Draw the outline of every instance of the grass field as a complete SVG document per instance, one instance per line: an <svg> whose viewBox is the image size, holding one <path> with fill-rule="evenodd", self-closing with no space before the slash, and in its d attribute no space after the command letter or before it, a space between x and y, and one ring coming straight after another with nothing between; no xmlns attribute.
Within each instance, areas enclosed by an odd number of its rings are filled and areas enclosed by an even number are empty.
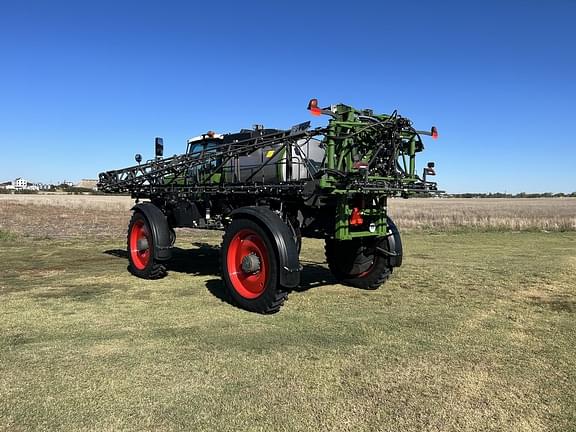
<svg viewBox="0 0 576 432"><path fill-rule="evenodd" d="M389 205L390 214L402 230L481 231L576 231L576 198L498 199L423 199L413 198L408 200L400 199L391 199ZM36 195L0 195L0 230L10 231L33 237L63 238L88 236L117 237L124 235L129 217L129 210L133 205L134 201L128 197L114 196Z"/></svg>
<svg viewBox="0 0 576 432"><path fill-rule="evenodd" d="M324 262L322 241L304 240L302 287L293 293L279 315L263 316L239 310L224 301L217 260L220 232L182 231L168 277L159 281L142 281L127 274L123 240L126 215L112 216L129 208L129 203L107 202L99 215L82 205L0 201L0 402L0 430L198 430L463 431L576 431L576 282L576 232L465 230L412 229L404 235L406 262L379 291L364 291L335 284ZM62 216L47 227L44 214L85 215L75 223L64 224ZM19 205L20 228L14 229L9 214Z"/></svg>

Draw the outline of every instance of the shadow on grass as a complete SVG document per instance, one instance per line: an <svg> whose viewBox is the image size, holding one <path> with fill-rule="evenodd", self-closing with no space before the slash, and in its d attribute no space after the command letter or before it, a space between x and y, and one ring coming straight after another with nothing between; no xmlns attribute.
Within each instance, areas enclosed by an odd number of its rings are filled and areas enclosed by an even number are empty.
<svg viewBox="0 0 576 432"><path fill-rule="evenodd" d="M567 296L556 295L549 298L545 298L538 296L530 296L529 300L532 305L535 305L543 308L547 308L555 312L576 313L576 301L571 298Z"/></svg>
<svg viewBox="0 0 576 432"><path fill-rule="evenodd" d="M172 248L172 258L166 262L166 267L169 272L175 272L196 275L212 275L219 277L216 279L211 279L206 282L206 287L211 294L222 301L230 303L224 284L221 278L220 261L220 248L206 243L196 242L192 244L197 247L193 249L184 249L177 247ZM301 281L299 286L289 290L289 292L303 292L316 288L337 283L331 273L322 263L302 260L302 264ZM126 250L116 249L103 251L105 254L128 260L128 255Z"/></svg>
<svg viewBox="0 0 576 432"><path fill-rule="evenodd" d="M76 301L86 302L93 301L117 288L111 284L101 285L103 284L83 284L78 286L71 286L52 290L36 294L36 298L45 299L57 299L66 297Z"/></svg>
<svg viewBox="0 0 576 432"><path fill-rule="evenodd" d="M300 293L305 292L311 289L334 284L338 282L336 280L329 271L318 263L310 262L304 262L301 274L301 281L299 286L289 290L289 293ZM208 280L206 286L209 292L217 298L224 302L235 305L230 299L228 295L223 282L221 278Z"/></svg>
<svg viewBox="0 0 576 432"><path fill-rule="evenodd" d="M170 260L165 263L167 271L196 275L219 275L219 248L206 243L194 242L195 249L184 249L177 247L172 248L172 256ZM128 255L126 250L118 249L113 249L104 251L105 254L128 260Z"/></svg>
<svg viewBox="0 0 576 432"><path fill-rule="evenodd" d="M293 292L304 292L310 290L310 289L338 283L330 271L326 268L324 264L319 262L301 260L301 264L303 268L301 274L301 278L300 285L290 290Z"/></svg>

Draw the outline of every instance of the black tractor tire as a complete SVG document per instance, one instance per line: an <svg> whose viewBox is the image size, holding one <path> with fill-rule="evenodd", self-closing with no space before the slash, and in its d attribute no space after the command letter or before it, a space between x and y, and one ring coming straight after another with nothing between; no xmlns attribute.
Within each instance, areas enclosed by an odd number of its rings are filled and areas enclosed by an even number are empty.
<svg viewBox="0 0 576 432"><path fill-rule="evenodd" d="M326 258L330 270L339 282L343 284L369 290L374 290L379 288L391 275L394 268L390 266L388 258L376 249L378 247L386 250L387 246L387 242L385 237L370 237L372 238L356 239L341 241L326 238L325 247Z"/></svg>
<svg viewBox="0 0 576 432"><path fill-rule="evenodd" d="M279 284L279 262L278 253L269 232L255 221L247 218L236 218L228 226L224 235L221 251L221 267L224 284L231 300L241 308L251 311L266 314L278 312L289 294Z"/></svg>
<svg viewBox="0 0 576 432"><path fill-rule="evenodd" d="M135 276L145 279L159 279L165 277L167 273L165 266L157 261L155 256L154 239L152 233L152 229L149 221L142 212L136 211L133 214L128 226L127 243L127 250L129 262L128 270Z"/></svg>

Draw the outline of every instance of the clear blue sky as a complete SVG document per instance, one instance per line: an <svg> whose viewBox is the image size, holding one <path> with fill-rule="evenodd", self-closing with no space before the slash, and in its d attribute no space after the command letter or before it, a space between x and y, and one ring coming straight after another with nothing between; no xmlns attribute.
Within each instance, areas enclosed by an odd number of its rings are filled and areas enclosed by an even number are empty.
<svg viewBox="0 0 576 432"><path fill-rule="evenodd" d="M418 128L438 127L441 139L429 142L419 165L435 159L440 185L448 191L569 192L576 191L576 2L572 0L478 1L367 1L361 2L309 1L260 2L128 1L2 1L0 5L0 181L20 176L41 182L95 178L100 171L132 165L134 152L152 156L154 136L164 136L166 154L182 153L187 138L212 129L226 133L258 123L281 128L310 119L305 107L312 96L327 105L340 102L381 112L397 111L413 119Z"/></svg>

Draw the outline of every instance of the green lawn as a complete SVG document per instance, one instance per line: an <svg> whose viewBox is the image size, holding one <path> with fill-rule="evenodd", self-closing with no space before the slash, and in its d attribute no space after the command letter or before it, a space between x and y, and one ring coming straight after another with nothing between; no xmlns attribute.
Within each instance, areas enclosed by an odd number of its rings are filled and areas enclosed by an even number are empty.
<svg viewBox="0 0 576 432"><path fill-rule="evenodd" d="M147 282L128 275L123 242L31 240L0 234L0 430L180 430L427 431L497 430L516 431L576 431L576 233L505 233L405 234L405 263L379 291L364 291L335 284L323 262L323 242L305 239L303 250L303 287L292 294L280 313L268 317L239 310L222 300L222 285L217 271L219 234L202 232L177 242L178 250L167 279Z"/></svg>

